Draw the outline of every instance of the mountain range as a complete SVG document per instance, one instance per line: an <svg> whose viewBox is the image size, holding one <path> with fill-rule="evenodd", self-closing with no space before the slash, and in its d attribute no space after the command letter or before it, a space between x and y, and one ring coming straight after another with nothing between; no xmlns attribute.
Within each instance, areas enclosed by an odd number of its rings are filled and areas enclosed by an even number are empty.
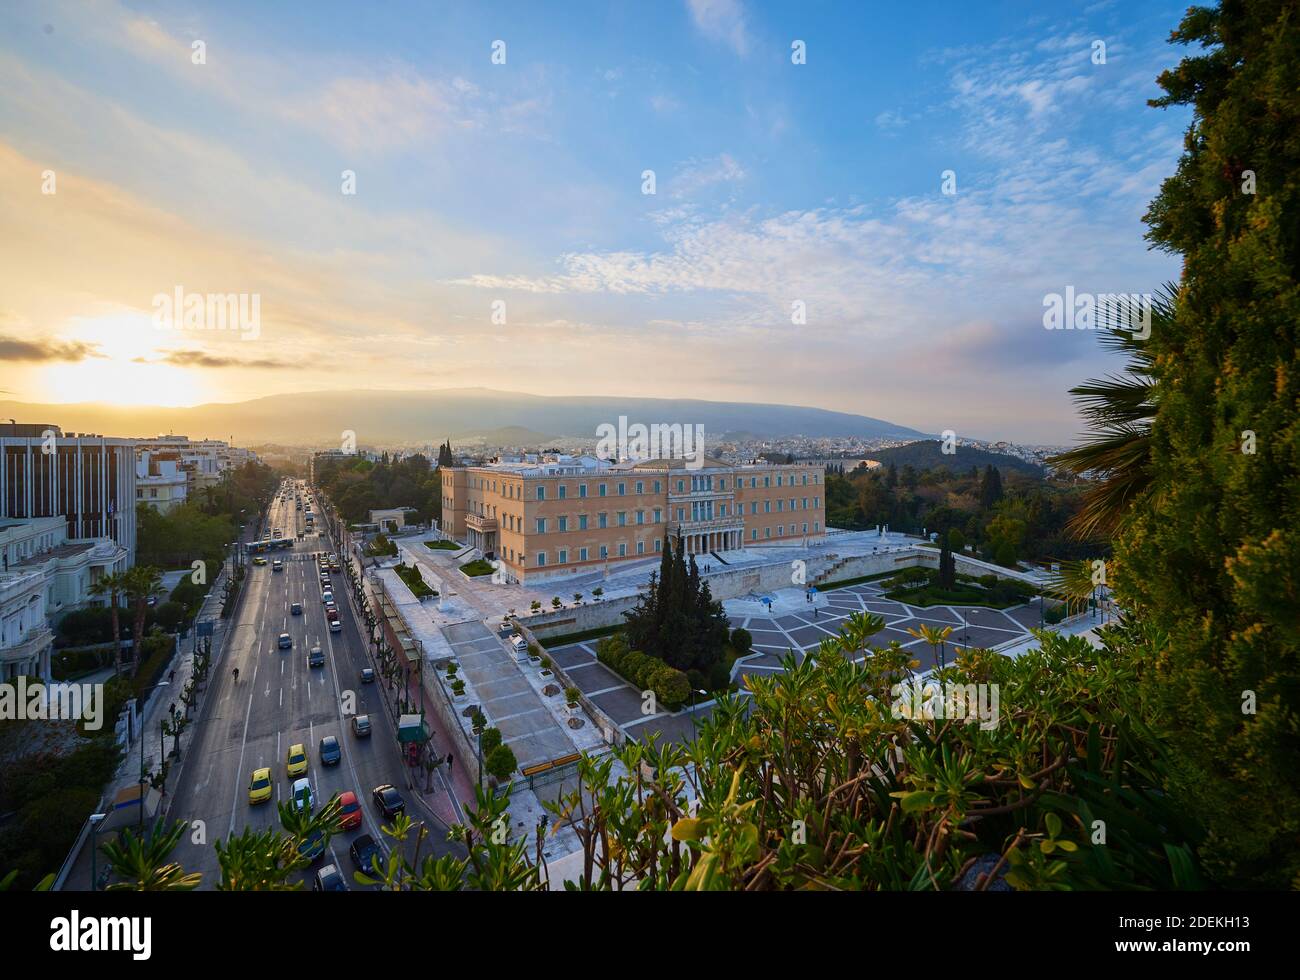
<svg viewBox="0 0 1300 980"><path fill-rule="evenodd" d="M788 405L608 396L542 396L477 387L433 390L358 390L281 394L235 403L211 403L185 408L107 405L94 403L46 404L0 401L0 434L5 420L59 425L64 431L136 437L173 433L199 438L232 439L236 444L263 443L328 446L338 444L347 430L354 431L358 446L423 443L492 434L504 429L545 437L596 437L598 424L617 424L620 415L630 423L700 425L714 439L733 433L757 433L766 438L791 436L920 439L926 434L905 426L861 415Z"/></svg>

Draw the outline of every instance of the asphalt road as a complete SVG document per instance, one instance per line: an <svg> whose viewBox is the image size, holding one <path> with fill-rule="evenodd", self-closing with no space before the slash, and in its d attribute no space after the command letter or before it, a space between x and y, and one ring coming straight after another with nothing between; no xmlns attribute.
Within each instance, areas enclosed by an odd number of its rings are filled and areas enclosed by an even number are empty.
<svg viewBox="0 0 1300 980"><path fill-rule="evenodd" d="M309 887L316 868L333 861L355 889L348 845L360 833L370 833L386 850L391 841L378 830L381 816L371 800L371 789L386 782L403 788L403 768L393 726L376 683L361 684L360 669L371 664L345 592L350 588L345 572L332 573L343 630L329 633L313 552L335 550L322 529L296 542L292 551L270 552L266 567L249 564L238 618L210 684L202 721L191 730L187 758L170 809L171 817L202 822L175 850L173 857L188 871L204 873L204 888L214 887L220 876L215 841L251 829L279 828L276 803L290 799L293 780L286 775L286 758L290 745L304 743L310 760L308 775L317 805L348 789L356 793L363 807L363 826L332 837L327 853L303 877ZM285 501L273 500L268 526L296 539L306 511L297 511L292 490ZM446 830L405 793L409 816L427 821L434 854L452 853L453 846L445 842ZM247 799L251 772L269 766L275 787L271 801L252 806ZM343 761L329 768L320 764L319 742L327 734L339 738ZM370 715L374 734L361 739L352 732L351 713ZM318 644L326 655L324 667L308 667L308 651ZM292 636L292 649L277 649L277 637L284 631ZM281 558L285 570L273 572L271 558ZM290 614L294 601L302 603L302 615ZM204 841L193 839L202 828Z"/></svg>

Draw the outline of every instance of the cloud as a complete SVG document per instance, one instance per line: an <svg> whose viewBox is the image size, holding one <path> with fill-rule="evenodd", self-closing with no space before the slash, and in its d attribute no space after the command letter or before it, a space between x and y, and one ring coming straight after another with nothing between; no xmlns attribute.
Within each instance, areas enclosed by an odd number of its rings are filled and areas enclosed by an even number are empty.
<svg viewBox="0 0 1300 980"><path fill-rule="evenodd" d="M293 362L272 358L245 359L211 354L195 350L174 350L161 352L162 356L154 359L139 357L133 359L133 363L144 364L166 364L178 367L187 367L209 369L240 368L245 369L282 369L292 367Z"/></svg>
<svg viewBox="0 0 1300 980"><path fill-rule="evenodd" d="M679 199L690 197L703 190L716 184L743 181L747 173L733 157L724 153L714 158L703 160L692 159L685 162L671 180L669 188L669 196Z"/></svg>
<svg viewBox="0 0 1300 980"><path fill-rule="evenodd" d="M65 342L54 340L24 340L0 335L0 361L31 362L75 362L87 359L105 357L99 351L97 345L77 341Z"/></svg>
<svg viewBox="0 0 1300 980"><path fill-rule="evenodd" d="M745 56L750 45L747 30L745 12L740 0L686 0L694 25L705 37L729 45L738 55Z"/></svg>

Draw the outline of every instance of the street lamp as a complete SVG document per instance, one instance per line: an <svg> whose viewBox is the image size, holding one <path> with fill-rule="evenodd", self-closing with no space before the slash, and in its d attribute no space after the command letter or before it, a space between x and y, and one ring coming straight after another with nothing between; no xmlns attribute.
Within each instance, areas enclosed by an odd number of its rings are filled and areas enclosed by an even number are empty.
<svg viewBox="0 0 1300 980"><path fill-rule="evenodd" d="M696 695L707 695L709 692L703 689L692 689L691 694L691 707L690 711L693 729L693 740L698 737L698 725L696 715L697 699Z"/></svg>

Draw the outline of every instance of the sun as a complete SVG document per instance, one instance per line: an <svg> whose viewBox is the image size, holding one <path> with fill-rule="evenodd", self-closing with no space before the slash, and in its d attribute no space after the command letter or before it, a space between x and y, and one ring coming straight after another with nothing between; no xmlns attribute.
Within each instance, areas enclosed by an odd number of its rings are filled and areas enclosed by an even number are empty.
<svg viewBox="0 0 1300 980"><path fill-rule="evenodd" d="M150 315L140 313L122 313L92 318L73 318L63 339L82 342L92 346L99 354L77 362L47 365L38 375L37 386L46 401L58 403L93 401L117 405L154 405L184 408L210 399L209 387L197 371L158 362L157 345L165 337L153 325Z"/></svg>

